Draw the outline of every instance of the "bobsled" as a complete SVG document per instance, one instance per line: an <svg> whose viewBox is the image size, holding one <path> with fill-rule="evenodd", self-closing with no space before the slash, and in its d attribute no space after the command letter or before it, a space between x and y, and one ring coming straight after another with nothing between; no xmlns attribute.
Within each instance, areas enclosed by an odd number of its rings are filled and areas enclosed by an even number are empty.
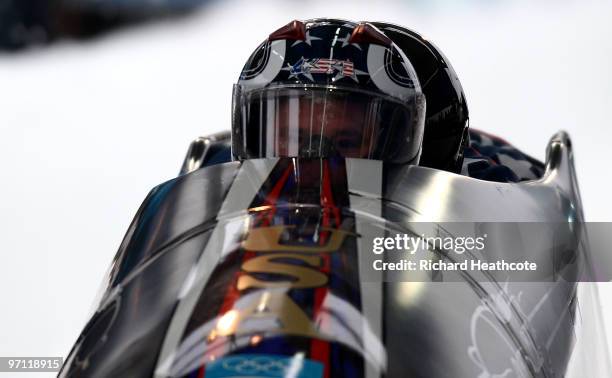
<svg viewBox="0 0 612 378"><path fill-rule="evenodd" d="M294 21L271 34L250 57L234 90L232 131L193 140L177 177L154 188L141 205L114 258L96 309L65 361L59 377L297 377L302 378L371 377L611 377L596 289L589 281L592 268L570 138L560 131L548 142L544 164L525 154L501 138L468 127L464 94L446 58L430 43L405 28L389 24L319 19L304 22Z"/></svg>
<svg viewBox="0 0 612 378"><path fill-rule="evenodd" d="M567 235L575 235L572 225L584 220L572 159L571 142L566 133L558 133L548 143L546 165L541 177L516 183L501 183L413 165L399 171L389 170L382 162L362 159L303 159L281 158L230 161L229 134L200 138L191 144L179 176L153 189L138 211L113 262L102 300L70 353L60 377L120 377L341 377L405 376L434 377L563 377L574 367L578 376L605 377L605 345L594 324L583 324L587 320L601 324L593 307L579 314L578 283L565 280L535 283L515 282L476 282L467 277L463 282L437 283L433 276L420 276L419 281L393 282L360 279L360 254L371 254L372 246L365 243L365 233L385 235L411 229L413 223L450 224L472 220L483 222L544 222L567 226ZM588 337L589 359L600 363L581 361L580 337ZM577 333L577 326L592 333L586 336Z"/></svg>

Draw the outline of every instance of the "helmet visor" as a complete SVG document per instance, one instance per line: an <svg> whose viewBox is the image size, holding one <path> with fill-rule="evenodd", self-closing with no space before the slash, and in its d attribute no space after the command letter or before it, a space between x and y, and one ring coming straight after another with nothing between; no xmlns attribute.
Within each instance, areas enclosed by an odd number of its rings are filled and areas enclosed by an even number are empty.
<svg viewBox="0 0 612 378"><path fill-rule="evenodd" d="M405 162L418 156L422 137L422 109L416 109L423 104L419 100L409 104L382 95L364 91L328 86L291 87L286 86L244 91L237 85L234 89L234 155L240 158L279 157L303 157L322 158L336 156L376 159L389 161L398 160Z"/></svg>

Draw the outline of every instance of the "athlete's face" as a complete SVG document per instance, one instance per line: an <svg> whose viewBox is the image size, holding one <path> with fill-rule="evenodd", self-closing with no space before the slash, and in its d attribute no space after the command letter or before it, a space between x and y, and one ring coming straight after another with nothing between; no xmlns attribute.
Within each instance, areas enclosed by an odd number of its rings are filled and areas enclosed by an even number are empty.
<svg viewBox="0 0 612 378"><path fill-rule="evenodd" d="M303 96L299 97L282 98L277 101L278 117L278 123L276 129L277 150L281 156L295 156L298 150L318 151L322 143L332 144L334 152L345 157L367 158L372 148L371 144L373 131L368 127L362 127L373 123L367 121L371 107L356 101L348 96L344 97L316 97Z"/></svg>

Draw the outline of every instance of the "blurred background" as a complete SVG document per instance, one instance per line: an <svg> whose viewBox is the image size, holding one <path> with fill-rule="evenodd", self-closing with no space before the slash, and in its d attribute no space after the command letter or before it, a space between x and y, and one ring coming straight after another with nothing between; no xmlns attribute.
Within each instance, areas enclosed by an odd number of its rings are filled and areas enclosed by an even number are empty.
<svg viewBox="0 0 612 378"><path fill-rule="evenodd" d="M499 135L534 157L544 160L546 143L556 130L566 129L573 139L576 167L588 221L612 221L612 207L606 154L612 139L609 115L612 108L612 30L610 1L418 0L332 2L328 0L189 1L141 0L0 0L0 295L3 301L0 317L0 356L66 356L87 320L100 283L136 210L151 187L176 176L191 139L230 128L231 88L250 53L271 32L293 19L329 17L392 22L410 27L438 45L452 63L464 87L470 110L471 126ZM599 284L604 316L612 320L612 291L609 284Z"/></svg>

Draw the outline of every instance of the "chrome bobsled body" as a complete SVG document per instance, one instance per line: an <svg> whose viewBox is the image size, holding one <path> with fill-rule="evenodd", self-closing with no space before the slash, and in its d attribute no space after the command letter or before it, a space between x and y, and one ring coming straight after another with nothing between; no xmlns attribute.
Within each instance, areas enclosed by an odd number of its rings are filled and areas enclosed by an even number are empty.
<svg viewBox="0 0 612 378"><path fill-rule="evenodd" d="M575 262L585 246L576 225L583 221L568 137L560 133L549 143L546 175L538 181L516 184L486 182L446 172L415 166L396 168L373 160L271 158L206 165L213 139L194 142L179 177L153 189L135 217L113 263L106 290L98 308L69 355L60 376L117 377L457 377L559 377L568 375L576 346L577 296L576 269L563 270L555 251L543 247L527 256L541 264L552 263L549 279L538 282L510 282L458 274L452 282L443 282L439 273L405 277L371 269L374 238L400 234L426 234L444 231L452 235L486 229L493 233L500 223L555 224L550 233L570 247ZM511 242L490 248L501 257L521 254ZM453 256L437 255L440 260Z"/></svg>

